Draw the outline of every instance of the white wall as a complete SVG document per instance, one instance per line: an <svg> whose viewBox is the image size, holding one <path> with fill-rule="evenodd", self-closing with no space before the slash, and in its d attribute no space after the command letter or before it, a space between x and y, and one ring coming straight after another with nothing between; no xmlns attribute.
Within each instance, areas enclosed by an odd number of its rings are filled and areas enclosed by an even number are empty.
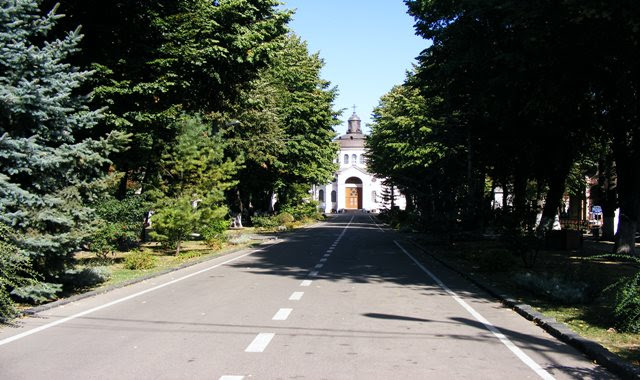
<svg viewBox="0 0 640 380"><path fill-rule="evenodd" d="M349 177L358 177L362 182L362 208L368 211L374 210L379 211L384 206L382 202L383 186L383 180L378 179L367 173L366 162L361 164L361 158L365 152L365 148L344 148L340 150L337 158L339 162L339 170L337 176L337 182L314 187L313 192L313 199L318 200L318 190L323 189L325 202L321 202L322 211L329 213L332 209L339 210L345 209L345 187L354 185L346 185L345 182ZM397 198L396 205L403 209L406 205L405 197L396 192ZM336 191L336 203L331 203L331 191ZM344 162L344 156L346 153L349 157L347 165ZM374 190L376 193L376 200L374 201L372 194ZM352 159L354 154L357 156L355 164Z"/></svg>

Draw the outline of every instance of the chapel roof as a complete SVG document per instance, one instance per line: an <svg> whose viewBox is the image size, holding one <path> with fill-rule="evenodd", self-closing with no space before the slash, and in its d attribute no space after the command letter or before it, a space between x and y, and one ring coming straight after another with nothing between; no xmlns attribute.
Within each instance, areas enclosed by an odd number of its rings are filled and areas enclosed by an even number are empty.
<svg viewBox="0 0 640 380"><path fill-rule="evenodd" d="M348 125L346 134L340 136L336 139L338 142L341 148L364 148L366 137L361 130L361 120L355 112L355 105L354 108L354 112L348 120Z"/></svg>
<svg viewBox="0 0 640 380"><path fill-rule="evenodd" d="M341 148L364 148L366 137L363 133L348 133L338 137L336 140L339 144Z"/></svg>

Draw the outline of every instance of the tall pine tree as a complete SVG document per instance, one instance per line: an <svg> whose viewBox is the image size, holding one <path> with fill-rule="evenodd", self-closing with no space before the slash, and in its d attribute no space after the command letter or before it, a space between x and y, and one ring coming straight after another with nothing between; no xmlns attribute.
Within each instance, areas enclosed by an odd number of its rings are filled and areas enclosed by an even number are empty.
<svg viewBox="0 0 640 380"><path fill-rule="evenodd" d="M36 270L42 274L47 282L58 282L59 275L73 262L73 253L79 249L89 233L93 210L86 203L98 194L108 161L105 156L125 140L123 135L115 133L100 139L83 138L100 117L100 112L85 107L86 97L77 94L78 89L91 74L70 65L66 61L76 50L81 37L78 29L67 33L62 39L52 39L48 36L61 16L56 14L56 8L43 16L36 0L0 0L0 221L18 231L20 237L16 243L31 258Z"/></svg>

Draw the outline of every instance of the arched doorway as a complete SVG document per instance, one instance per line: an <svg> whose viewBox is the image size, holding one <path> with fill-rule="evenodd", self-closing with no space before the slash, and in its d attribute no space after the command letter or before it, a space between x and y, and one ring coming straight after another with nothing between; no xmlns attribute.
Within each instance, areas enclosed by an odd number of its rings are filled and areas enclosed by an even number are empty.
<svg viewBox="0 0 640 380"><path fill-rule="evenodd" d="M362 209L362 194L363 184L362 180L356 177L349 177L345 182L345 209L351 209L353 210L358 209Z"/></svg>

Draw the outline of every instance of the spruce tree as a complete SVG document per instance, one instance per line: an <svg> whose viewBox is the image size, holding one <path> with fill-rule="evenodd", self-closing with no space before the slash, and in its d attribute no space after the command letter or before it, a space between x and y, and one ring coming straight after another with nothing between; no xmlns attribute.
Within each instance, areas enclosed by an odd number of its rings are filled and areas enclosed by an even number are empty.
<svg viewBox="0 0 640 380"><path fill-rule="evenodd" d="M55 8L43 16L39 9L39 2L35 0L0 0L0 222L18 231L16 245L29 256L37 271L49 282L58 282L59 275L72 263L74 253L80 248L90 232L93 210L86 204L98 194L108 161L106 155L122 142L124 136L115 133L101 139L84 138L100 117L100 113L85 106L87 96L78 95L80 87L91 74L67 63L69 56L76 51L81 37L79 29L66 33L63 38L53 39L48 36L61 16L55 13Z"/></svg>

